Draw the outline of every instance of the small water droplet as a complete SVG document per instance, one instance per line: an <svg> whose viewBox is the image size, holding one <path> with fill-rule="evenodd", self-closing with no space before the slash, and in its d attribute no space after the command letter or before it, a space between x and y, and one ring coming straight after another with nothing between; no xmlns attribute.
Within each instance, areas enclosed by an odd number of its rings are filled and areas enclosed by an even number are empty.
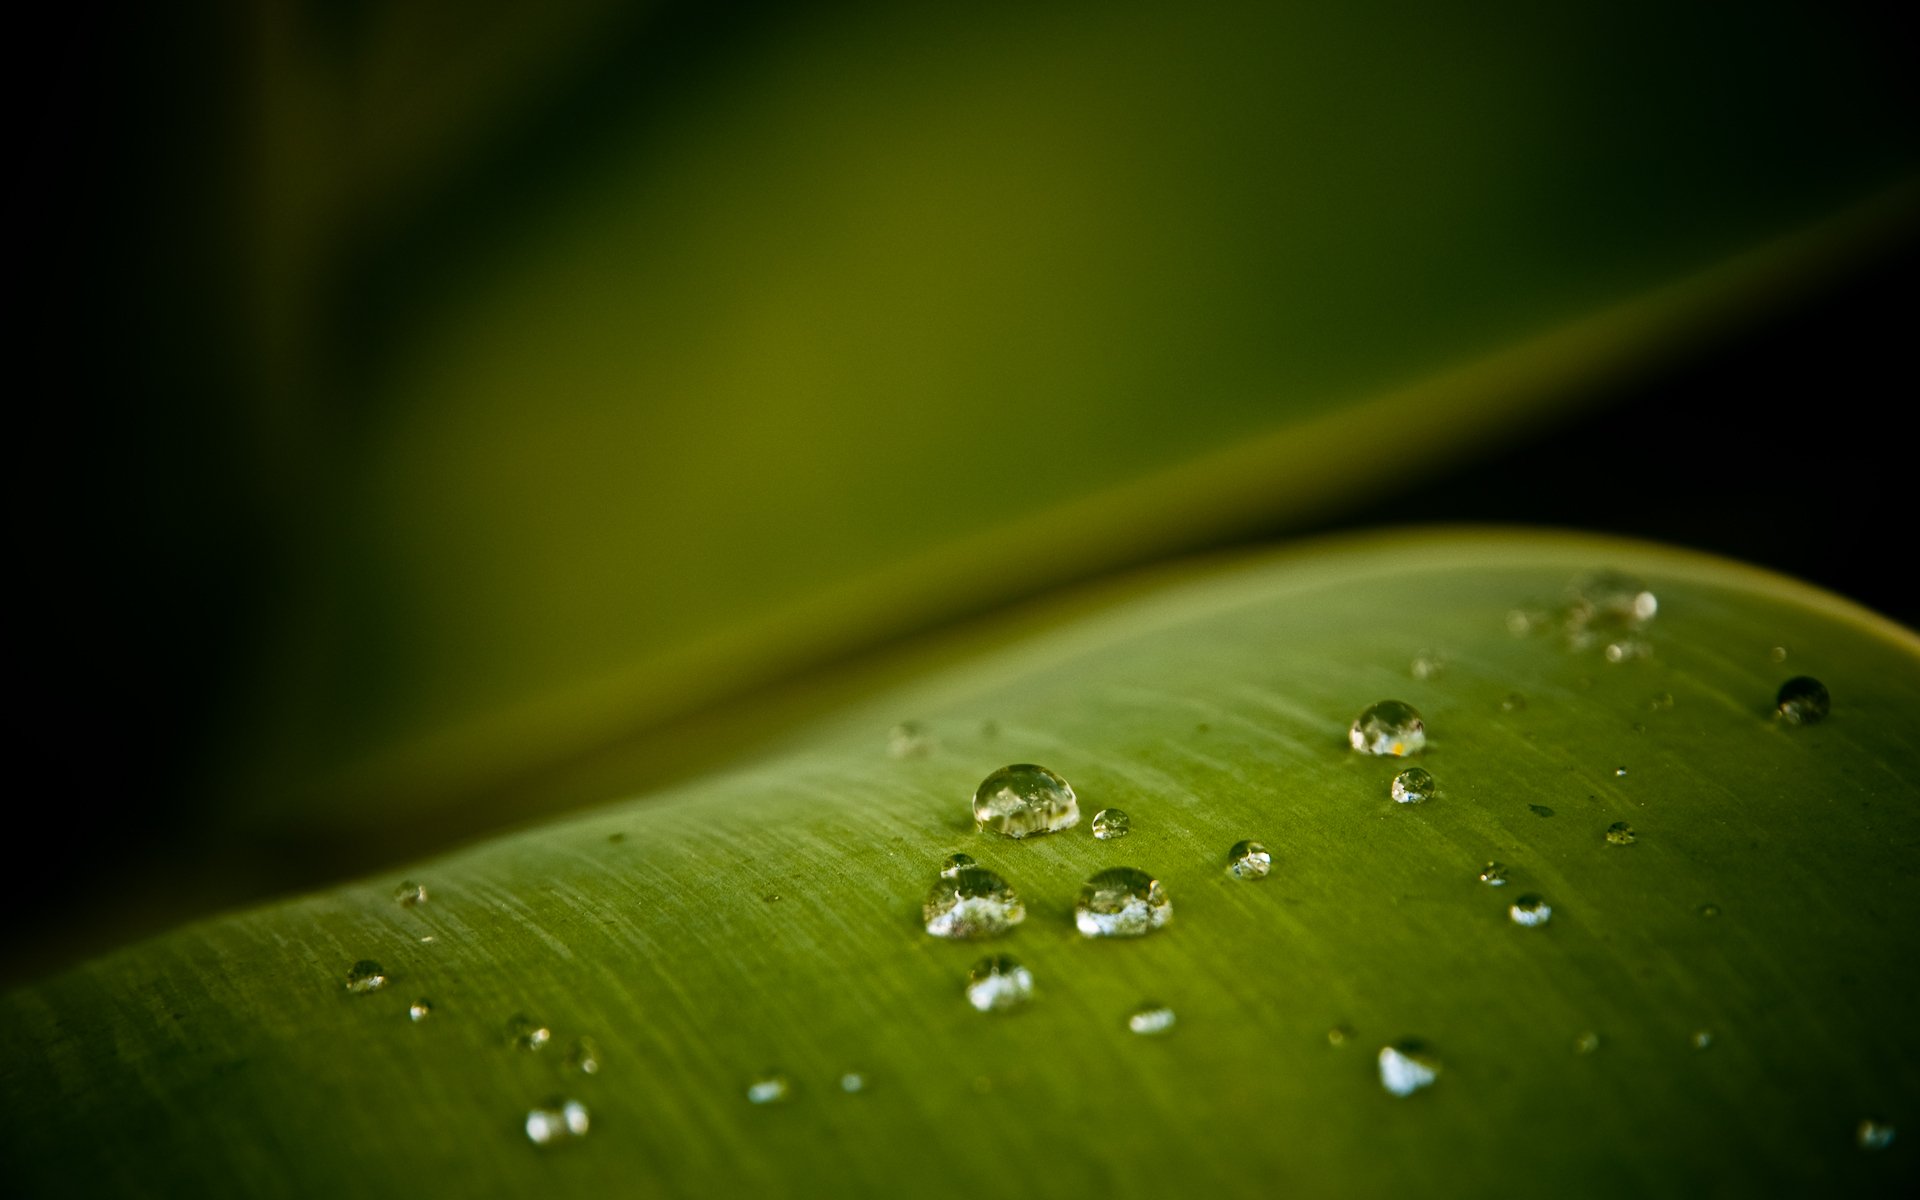
<svg viewBox="0 0 1920 1200"><path fill-rule="evenodd" d="M1550 623L1549 613L1541 609L1524 607L1510 610L1506 617L1506 627L1509 633L1516 637L1527 637L1540 630Z"/></svg>
<svg viewBox="0 0 1920 1200"><path fill-rule="evenodd" d="M1824 720L1830 713L1830 696L1826 687L1819 681L1807 676L1797 676L1785 682L1776 695L1776 715L1779 720L1792 725L1811 725Z"/></svg>
<svg viewBox="0 0 1920 1200"><path fill-rule="evenodd" d="M1389 1093L1397 1097L1405 1097L1434 1083L1440 1070L1440 1064L1424 1043L1413 1039L1407 1039L1381 1049L1378 1056L1378 1068L1381 1084Z"/></svg>
<svg viewBox="0 0 1920 1200"><path fill-rule="evenodd" d="M1527 893L1516 898L1508 911L1513 922L1524 927L1536 927L1544 925L1550 920L1552 911L1550 906L1539 894Z"/></svg>
<svg viewBox="0 0 1920 1200"><path fill-rule="evenodd" d="M1705 903L1698 907L1697 912L1700 917L1710 919L1720 917L1722 910L1717 904Z"/></svg>
<svg viewBox="0 0 1920 1200"><path fill-rule="evenodd" d="M1787 648L1783 646L1775 646L1770 649L1769 656L1772 662L1779 663L1786 661L1788 654Z"/></svg>
<svg viewBox="0 0 1920 1200"><path fill-rule="evenodd" d="M1431 798L1435 791L1435 781L1431 773L1422 768L1414 767L1399 772L1393 779L1390 790L1393 801L1404 804L1421 803Z"/></svg>
<svg viewBox="0 0 1920 1200"><path fill-rule="evenodd" d="M546 1146L584 1136L590 1128L588 1109L577 1101L557 1097L529 1111L525 1121L526 1136L537 1145Z"/></svg>
<svg viewBox="0 0 1920 1200"><path fill-rule="evenodd" d="M382 965L373 960L361 960L356 962L348 969L345 979L345 988L349 993L362 994L378 991L386 986L388 979Z"/></svg>
<svg viewBox="0 0 1920 1200"><path fill-rule="evenodd" d="M416 1000L409 1006L409 1019L415 1022L419 1022L428 1018L433 1013L433 1003L424 997Z"/></svg>
<svg viewBox="0 0 1920 1200"><path fill-rule="evenodd" d="M1691 1035L1690 1043L1696 1051L1704 1050L1710 1047L1713 1041L1713 1033L1708 1030L1698 1030Z"/></svg>
<svg viewBox="0 0 1920 1200"><path fill-rule="evenodd" d="M1631 824L1623 820L1610 824L1605 833L1605 840L1611 845L1631 845L1637 840Z"/></svg>
<svg viewBox="0 0 1920 1200"><path fill-rule="evenodd" d="M962 867L949 875L944 872L929 891L923 904L923 919L926 931L934 936L953 939L979 939L1000 936L1025 919L1024 905L1005 880L992 871L977 867Z"/></svg>
<svg viewBox="0 0 1920 1200"><path fill-rule="evenodd" d="M1528 808L1536 815L1543 818L1552 818L1555 814L1555 810L1548 806L1539 804L1529 804Z"/></svg>
<svg viewBox="0 0 1920 1200"><path fill-rule="evenodd" d="M850 1071L842 1074L839 1081L840 1086L843 1092L850 1094L863 1092L866 1087L866 1078L861 1072Z"/></svg>
<svg viewBox="0 0 1920 1200"><path fill-rule="evenodd" d="M1428 681L1441 674L1445 668L1445 662L1437 653L1430 651L1423 651L1414 658L1410 665L1410 674L1417 681Z"/></svg>
<svg viewBox="0 0 1920 1200"><path fill-rule="evenodd" d="M1027 968L1011 956L999 955L981 959L971 968L965 991L968 1002L979 1012L1005 1011L1023 1006L1032 1000L1034 989L1033 977Z"/></svg>
<svg viewBox="0 0 1920 1200"><path fill-rule="evenodd" d="M916 721L905 721L893 727L888 736L888 752L894 758L926 757L936 749L936 740L926 726Z"/></svg>
<svg viewBox="0 0 1920 1200"><path fill-rule="evenodd" d="M523 1050L536 1051L545 1047L551 1041L551 1029L522 1014L511 1017L507 1024L507 1032L510 1039L515 1046Z"/></svg>
<svg viewBox="0 0 1920 1200"><path fill-rule="evenodd" d="M1095 838L1103 840L1112 840L1127 836L1130 831L1131 822L1129 814L1117 808L1105 808L1096 813L1092 822L1092 833Z"/></svg>
<svg viewBox="0 0 1920 1200"><path fill-rule="evenodd" d="M1652 697L1649 702L1649 707L1654 710L1669 710L1674 707L1675 701L1671 693L1663 692Z"/></svg>
<svg viewBox="0 0 1920 1200"><path fill-rule="evenodd" d="M1871 1118L1861 1119L1856 1129L1856 1143L1860 1149L1872 1151L1884 1150L1894 1142L1897 1130L1893 1125Z"/></svg>
<svg viewBox="0 0 1920 1200"><path fill-rule="evenodd" d="M1613 773L1615 777L1625 777L1628 773L1628 768L1624 766L1619 766L1614 769Z"/></svg>
<svg viewBox="0 0 1920 1200"><path fill-rule="evenodd" d="M431 944L436 942L436 937L433 935L425 935L419 938L419 942L423 944Z"/></svg>
<svg viewBox="0 0 1920 1200"><path fill-rule="evenodd" d="M1330 1047L1343 1047L1352 1036L1352 1030L1345 1025L1336 1025L1328 1029L1325 1037Z"/></svg>
<svg viewBox="0 0 1920 1200"><path fill-rule="evenodd" d="M1599 1035L1592 1031L1585 1031L1576 1038L1574 1044L1574 1050L1576 1054L1586 1055L1594 1053L1599 1049L1601 1042Z"/></svg>
<svg viewBox="0 0 1920 1200"><path fill-rule="evenodd" d="M978 787L972 801L973 816L979 829L993 828L1005 836L1018 838L1070 828L1079 822L1079 809L1073 789L1059 776L1046 768L1031 764L1014 764L993 772Z"/></svg>
<svg viewBox="0 0 1920 1200"><path fill-rule="evenodd" d="M1271 871L1271 854L1261 842L1244 840L1234 844L1229 850L1228 869L1235 877L1245 879L1264 879Z"/></svg>
<svg viewBox="0 0 1920 1200"><path fill-rule="evenodd" d="M750 1080L746 1092L747 1100L756 1105L768 1105L784 1103L791 1097L791 1083L784 1074L776 1070L768 1070Z"/></svg>
<svg viewBox="0 0 1920 1200"><path fill-rule="evenodd" d="M1508 694L1501 702L1501 710L1507 712L1513 712L1524 711L1527 707L1527 701L1524 695L1516 692Z"/></svg>
<svg viewBox="0 0 1920 1200"><path fill-rule="evenodd" d="M1619 664L1651 657L1652 646L1642 638L1625 638L1608 643L1603 652L1604 656L1609 663Z"/></svg>
<svg viewBox="0 0 1920 1200"><path fill-rule="evenodd" d="M393 896L394 900L403 906L410 907L427 902L428 896L425 886L412 880L405 880L394 889Z"/></svg>
<svg viewBox="0 0 1920 1200"><path fill-rule="evenodd" d="M1498 861L1490 861L1483 866L1478 875L1479 881L1490 886L1503 886L1507 883L1506 866Z"/></svg>
<svg viewBox="0 0 1920 1200"><path fill-rule="evenodd" d="M595 1075L600 1072L602 1064L602 1053L598 1044L593 1038L582 1036L574 1041L570 1048L565 1061L566 1066L570 1069L586 1075Z"/></svg>
<svg viewBox="0 0 1920 1200"><path fill-rule="evenodd" d="M1176 1020L1175 1012L1167 1006L1155 1003L1147 1003L1135 1010L1128 1018L1128 1028L1135 1034L1145 1036L1161 1035L1172 1029Z"/></svg>
<svg viewBox="0 0 1920 1200"><path fill-rule="evenodd" d="M1589 628L1639 630L1657 615L1659 601L1640 579L1626 573L1612 570L1598 570L1577 577L1568 584L1566 618L1569 631L1581 631Z"/></svg>
<svg viewBox="0 0 1920 1200"><path fill-rule="evenodd" d="M1349 730L1349 742L1354 749L1364 754L1402 756L1419 753L1425 747L1426 737L1423 720L1412 706L1398 700L1382 700L1368 707L1357 716Z"/></svg>
<svg viewBox="0 0 1920 1200"><path fill-rule="evenodd" d="M1171 903L1160 883L1145 871L1129 867L1118 867L1101 871L1090 878L1081 888L1075 909L1076 927L1086 937L1132 937L1144 935L1165 925L1171 917Z"/></svg>
<svg viewBox="0 0 1920 1200"><path fill-rule="evenodd" d="M955 853L950 855L944 860L939 873L944 878L952 878L962 870L977 867L976 860L971 856L964 853Z"/></svg>

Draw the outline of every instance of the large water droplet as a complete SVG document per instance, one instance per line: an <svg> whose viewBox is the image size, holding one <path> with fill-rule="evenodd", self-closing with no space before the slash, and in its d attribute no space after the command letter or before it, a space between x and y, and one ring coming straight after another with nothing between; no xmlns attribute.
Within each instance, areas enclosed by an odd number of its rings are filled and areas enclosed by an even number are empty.
<svg viewBox="0 0 1920 1200"><path fill-rule="evenodd" d="M977 867L976 860L971 856L964 853L955 853L950 855L944 860L940 870L941 878L952 878L962 870Z"/></svg>
<svg viewBox="0 0 1920 1200"><path fill-rule="evenodd" d="M1171 917L1171 904L1159 882L1146 872L1129 866L1103 870L1091 877L1082 887L1077 900L1075 913L1077 929L1086 937L1132 937L1144 935L1165 925Z"/></svg>
<svg viewBox="0 0 1920 1200"><path fill-rule="evenodd" d="M784 1074L776 1070L768 1070L750 1080L746 1093L748 1100L755 1105L766 1105L783 1103L789 1099L791 1094L791 1083Z"/></svg>
<svg viewBox="0 0 1920 1200"><path fill-rule="evenodd" d="M1176 1022L1176 1015L1172 1009L1162 1004L1148 1003L1135 1010L1128 1018L1128 1028L1135 1034L1145 1036L1161 1035L1171 1030Z"/></svg>
<svg viewBox="0 0 1920 1200"><path fill-rule="evenodd" d="M1006 881L992 871L977 867L964 867L940 878L929 891L923 904L923 920L928 934L953 939L976 939L1000 936L1025 919L1023 903Z"/></svg>
<svg viewBox="0 0 1920 1200"><path fill-rule="evenodd" d="M587 1075L594 1075L600 1072L602 1064L602 1054L598 1043L590 1037L582 1036L574 1041L568 1052L565 1062L569 1069Z"/></svg>
<svg viewBox="0 0 1920 1200"><path fill-rule="evenodd" d="M1399 772L1392 781L1390 790L1392 798L1399 803L1406 804L1421 803L1431 798L1435 791L1435 781L1431 773L1422 768L1414 767Z"/></svg>
<svg viewBox="0 0 1920 1200"><path fill-rule="evenodd" d="M1245 879L1264 879L1271 871L1271 854L1261 842L1244 840L1234 844L1229 850L1228 869L1235 877Z"/></svg>
<svg viewBox="0 0 1920 1200"><path fill-rule="evenodd" d="M537 1145L546 1146L583 1136L588 1132L590 1124L588 1110L578 1101L555 1097L543 1105L530 1110L525 1121L525 1130L529 1139Z"/></svg>
<svg viewBox="0 0 1920 1200"><path fill-rule="evenodd" d="M924 757L930 755L936 747L935 739L926 726L916 721L905 721L893 727L888 736L888 749L891 756L897 758L907 758Z"/></svg>
<svg viewBox="0 0 1920 1200"><path fill-rule="evenodd" d="M1130 831L1131 822L1129 814L1117 808L1105 808L1096 813L1092 822L1092 832L1094 837L1101 840L1113 840L1127 836Z"/></svg>
<svg viewBox="0 0 1920 1200"><path fill-rule="evenodd" d="M1071 787L1059 776L1046 768L1031 764L1014 764L995 771L981 783L973 798L973 814L978 828L995 830L1008 837L1018 838L1066 829L1078 823L1079 811L1076 797Z"/></svg>
<svg viewBox="0 0 1920 1200"><path fill-rule="evenodd" d="M1490 861L1483 866L1478 875L1478 880L1490 886L1503 886L1507 883L1506 866L1498 861Z"/></svg>
<svg viewBox="0 0 1920 1200"><path fill-rule="evenodd" d="M1614 845L1630 845L1636 841L1636 836L1630 823L1623 821L1611 823L1605 833L1605 838L1608 843Z"/></svg>
<svg viewBox="0 0 1920 1200"><path fill-rule="evenodd" d="M1005 1011L1020 1007L1031 1001L1034 989L1033 977L1027 968L1011 956L1000 955L980 959L971 969L965 991L968 1002L980 1012Z"/></svg>
<svg viewBox="0 0 1920 1200"><path fill-rule="evenodd" d="M428 1018L433 1013L433 1004L429 999L421 998L416 1000L409 1006L409 1019L415 1022L419 1022Z"/></svg>
<svg viewBox="0 0 1920 1200"><path fill-rule="evenodd" d="M1552 911L1550 906L1539 894L1527 893L1516 898L1508 911L1513 922L1524 927L1536 927L1544 925L1550 920Z"/></svg>
<svg viewBox="0 0 1920 1200"><path fill-rule="evenodd" d="M356 962L348 969L345 979L345 987L348 992L358 994L370 993L384 988L389 980L381 964L373 960L361 960Z"/></svg>
<svg viewBox="0 0 1920 1200"><path fill-rule="evenodd" d="M522 1014L517 1014L507 1022L507 1031L509 1038L517 1048L532 1051L537 1051L547 1046L551 1039L551 1032L548 1027Z"/></svg>
<svg viewBox="0 0 1920 1200"><path fill-rule="evenodd" d="M1874 1151L1883 1150L1889 1147L1895 1139L1896 1129L1893 1125L1871 1118L1867 1118L1860 1121L1856 1129L1856 1143L1860 1149Z"/></svg>
<svg viewBox="0 0 1920 1200"><path fill-rule="evenodd" d="M1636 630L1642 628L1656 616L1658 608L1658 600L1640 579L1619 571L1601 570L1582 575L1570 582L1567 591L1567 619L1570 629L1594 628Z"/></svg>
<svg viewBox="0 0 1920 1200"><path fill-rule="evenodd" d="M1378 1057L1378 1067L1381 1084L1391 1095L1405 1097L1434 1083L1440 1070L1440 1064L1425 1044L1417 1040L1409 1039L1381 1048Z"/></svg>
<svg viewBox="0 0 1920 1200"><path fill-rule="evenodd" d="M395 887L393 894L394 901L404 906L410 907L427 902L427 891L424 885L412 880L406 880Z"/></svg>
<svg viewBox="0 0 1920 1200"><path fill-rule="evenodd" d="M1779 720L1792 725L1811 725L1824 720L1830 713L1830 697L1827 689L1819 680L1806 676L1797 676L1785 682L1776 695L1776 715Z"/></svg>
<svg viewBox="0 0 1920 1200"><path fill-rule="evenodd" d="M1419 753L1424 747L1426 740L1423 720L1413 707L1398 700L1383 700L1368 707L1357 716L1349 731L1350 744L1356 750L1367 754L1401 756Z"/></svg>

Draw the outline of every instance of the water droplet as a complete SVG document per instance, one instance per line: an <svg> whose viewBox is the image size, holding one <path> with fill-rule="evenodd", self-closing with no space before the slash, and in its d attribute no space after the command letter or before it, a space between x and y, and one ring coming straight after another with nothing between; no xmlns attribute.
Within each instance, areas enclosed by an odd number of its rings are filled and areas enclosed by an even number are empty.
<svg viewBox="0 0 1920 1200"><path fill-rule="evenodd" d="M1786 661L1788 654L1787 648L1783 646L1775 646L1770 649L1769 656L1772 662L1779 663Z"/></svg>
<svg viewBox="0 0 1920 1200"><path fill-rule="evenodd" d="M750 1080L746 1093L748 1100L755 1105L767 1105L785 1103L791 1096L791 1086L787 1076L776 1070L768 1070Z"/></svg>
<svg viewBox="0 0 1920 1200"><path fill-rule="evenodd" d="M1697 910L1699 916L1710 919L1719 917L1722 911L1718 904L1706 903L1699 906Z"/></svg>
<svg viewBox="0 0 1920 1200"><path fill-rule="evenodd" d="M1599 1049L1601 1042L1599 1035L1591 1030L1582 1033L1575 1039L1574 1050L1576 1054L1586 1055L1594 1053Z"/></svg>
<svg viewBox="0 0 1920 1200"><path fill-rule="evenodd" d="M1264 879L1271 871L1271 854L1263 844L1256 841L1245 840L1235 843L1229 850L1229 870L1235 877L1245 879Z"/></svg>
<svg viewBox="0 0 1920 1200"><path fill-rule="evenodd" d="M1434 1083L1440 1070L1440 1064L1423 1042L1409 1039L1381 1049L1378 1056L1378 1067L1381 1084L1391 1094L1397 1097L1405 1097Z"/></svg>
<svg viewBox="0 0 1920 1200"><path fill-rule="evenodd" d="M1028 969L1012 957L1001 955L980 959L971 969L965 991L968 1002L979 1012L1005 1011L1020 1007L1031 1001L1034 989L1033 977Z"/></svg>
<svg viewBox="0 0 1920 1200"><path fill-rule="evenodd" d="M1509 910L1510 917L1514 923L1526 927L1537 927L1546 924L1551 918L1552 909L1539 894L1527 893L1516 898Z"/></svg>
<svg viewBox="0 0 1920 1200"><path fill-rule="evenodd" d="M574 1041L565 1060L566 1066L570 1069L586 1075L594 1075L600 1072L602 1064L602 1055L600 1047L593 1038L582 1036Z"/></svg>
<svg viewBox="0 0 1920 1200"><path fill-rule="evenodd" d="M936 740L926 726L916 721L905 721L893 727L888 736L888 751L893 758L926 757L936 749Z"/></svg>
<svg viewBox="0 0 1920 1200"><path fill-rule="evenodd" d="M1713 1041L1713 1034L1708 1030L1698 1030L1691 1035L1690 1042L1693 1048L1698 1051L1708 1049Z"/></svg>
<svg viewBox="0 0 1920 1200"><path fill-rule="evenodd" d="M1615 777L1625 777L1628 773L1628 769L1624 766L1620 766L1615 769L1613 773Z"/></svg>
<svg viewBox="0 0 1920 1200"><path fill-rule="evenodd" d="M1059 776L1046 768L1031 764L1014 764L995 771L980 784L973 798L973 812L977 827L981 829L993 828L1005 836L1018 838L1062 830L1077 824L1079 819L1077 799L1071 787Z"/></svg>
<svg viewBox="0 0 1920 1200"><path fill-rule="evenodd" d="M859 1072L850 1071L843 1074L840 1078L839 1083L843 1092L851 1094L863 1092L866 1087L866 1080L864 1075Z"/></svg>
<svg viewBox="0 0 1920 1200"><path fill-rule="evenodd" d="M524 1123L527 1137L537 1145L546 1146L583 1136L589 1131L589 1115L586 1107L577 1101L560 1098L554 1098L543 1105L530 1110Z"/></svg>
<svg viewBox="0 0 1920 1200"><path fill-rule="evenodd" d="M1509 633L1517 638L1529 636L1545 627L1550 621L1548 613L1543 610L1534 608L1516 608L1509 611L1506 617L1506 627Z"/></svg>
<svg viewBox="0 0 1920 1200"><path fill-rule="evenodd" d="M1608 662L1618 664L1648 658L1652 655L1652 646L1642 638L1625 638L1608 643L1602 652Z"/></svg>
<svg viewBox="0 0 1920 1200"><path fill-rule="evenodd" d="M1325 1037L1330 1047L1343 1047L1352 1036L1351 1029L1343 1025L1336 1025L1328 1029Z"/></svg>
<svg viewBox="0 0 1920 1200"><path fill-rule="evenodd" d="M1383 700L1368 707L1357 716L1349 730L1349 741L1354 749L1366 754L1401 756L1419 753L1424 747L1426 740L1423 720L1413 707L1397 700Z"/></svg>
<svg viewBox="0 0 1920 1200"><path fill-rule="evenodd" d="M1884 1150L1894 1142L1897 1130L1893 1125L1871 1118L1861 1119L1856 1129L1856 1143L1860 1149L1872 1151Z"/></svg>
<svg viewBox="0 0 1920 1200"><path fill-rule="evenodd" d="M1431 798L1435 791L1435 781L1431 773L1422 768L1414 767L1399 772L1393 779L1390 790L1393 799L1398 803L1407 804L1421 803Z"/></svg>
<svg viewBox="0 0 1920 1200"><path fill-rule="evenodd" d="M952 878L962 870L977 867L976 859L964 853L955 853L950 855L944 860L940 870L940 875L944 878Z"/></svg>
<svg viewBox="0 0 1920 1200"><path fill-rule="evenodd" d="M1555 810L1548 806L1539 804L1529 804L1528 809L1538 816L1544 818L1552 818L1555 814Z"/></svg>
<svg viewBox="0 0 1920 1200"><path fill-rule="evenodd" d="M1128 836L1131 823L1129 814L1117 808L1105 808L1096 813L1092 823L1093 836L1102 840L1111 840Z"/></svg>
<svg viewBox="0 0 1920 1200"><path fill-rule="evenodd" d="M1776 715L1779 720L1796 725L1811 725L1824 720L1830 713L1830 697L1827 688L1819 681L1807 676L1797 676L1785 682L1776 695Z"/></svg>
<svg viewBox="0 0 1920 1200"><path fill-rule="evenodd" d="M416 1000L409 1006L409 1019L415 1022L419 1022L428 1018L433 1013L433 1003L424 997Z"/></svg>
<svg viewBox="0 0 1920 1200"><path fill-rule="evenodd" d="M1605 832L1605 838L1608 843L1614 845L1631 845L1637 840L1630 823L1622 820L1611 824Z"/></svg>
<svg viewBox="0 0 1920 1200"><path fill-rule="evenodd" d="M426 886L411 880L405 880L394 889L393 898L399 904L409 907L424 903L428 900Z"/></svg>
<svg viewBox="0 0 1920 1200"><path fill-rule="evenodd" d="M1024 906L1012 888L997 873L978 867L962 867L949 875L944 872L928 893L923 904L923 920L928 933L938 937L957 939L991 938L1005 933L1025 918Z"/></svg>
<svg viewBox="0 0 1920 1200"><path fill-rule="evenodd" d="M386 986L388 980L383 968L378 962L371 960L360 960L352 965L346 973L345 987L348 992L358 994L370 993L381 989Z"/></svg>
<svg viewBox="0 0 1920 1200"><path fill-rule="evenodd" d="M1431 651L1423 651L1413 659L1410 665L1410 674L1417 681L1427 681L1441 674L1445 668L1445 662L1439 655Z"/></svg>
<svg viewBox="0 0 1920 1200"><path fill-rule="evenodd" d="M1501 711L1510 712L1524 711L1527 707L1527 701L1524 695L1516 692L1509 694L1501 700Z"/></svg>
<svg viewBox="0 0 1920 1200"><path fill-rule="evenodd" d="M1175 1012L1165 1005L1150 1003L1137 1008L1128 1018L1128 1027L1135 1035L1152 1036L1163 1034L1172 1029L1176 1020Z"/></svg>
<svg viewBox="0 0 1920 1200"><path fill-rule="evenodd" d="M1600 570L1581 575L1569 583L1567 591L1567 622L1570 630L1583 630L1589 627L1612 629L1639 630L1654 618L1658 609L1658 600L1641 580L1625 573L1611 570Z"/></svg>
<svg viewBox="0 0 1920 1200"><path fill-rule="evenodd" d="M1649 702L1649 707L1654 710L1669 710L1674 707L1675 701L1671 693L1663 692L1652 697Z"/></svg>
<svg viewBox="0 0 1920 1200"><path fill-rule="evenodd" d="M536 1051L542 1049L551 1041L551 1029L522 1014L513 1016L507 1023L507 1033L513 1044L522 1050Z"/></svg>
<svg viewBox="0 0 1920 1200"><path fill-rule="evenodd" d="M1490 886L1504 886L1507 882L1506 874L1507 870L1505 865L1496 861L1490 861L1481 868L1478 876L1478 880Z"/></svg>
<svg viewBox="0 0 1920 1200"><path fill-rule="evenodd" d="M1144 935L1165 925L1171 917L1171 904L1159 882L1146 872L1129 866L1103 870L1091 877L1080 889L1075 912L1077 929L1086 937L1131 937Z"/></svg>

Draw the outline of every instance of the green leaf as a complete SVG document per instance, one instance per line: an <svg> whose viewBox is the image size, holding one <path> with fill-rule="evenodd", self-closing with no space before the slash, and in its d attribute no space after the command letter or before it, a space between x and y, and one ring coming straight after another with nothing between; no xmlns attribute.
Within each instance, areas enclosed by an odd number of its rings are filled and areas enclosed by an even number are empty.
<svg viewBox="0 0 1920 1200"><path fill-rule="evenodd" d="M0 1001L0 1074L11 1175L30 1194L69 1191L76 1170L105 1191L251 1195L814 1194L1577 1195L1894 1191L1914 1174L1911 1146L1859 1150L1858 1122L1920 1123L1916 961L1920 638L1829 595L1746 567L1642 544L1491 532L1326 543L1135 582L962 648L948 665L827 716L763 762L409 868L431 898L408 908L391 897L400 873L190 926ZM972 830L967 798L987 772L1021 760L1045 763L1074 783L1084 812L1118 805L1134 819L1126 839L1101 843L1079 828L1016 842ZM1509 612L1554 604L1569 576L1597 566L1638 573L1660 598L1643 657L1508 631ZM917 909L942 857L960 850L1007 877L1030 916L1004 940L954 945L921 932ZM1154 871L1174 902L1171 926L1138 941L1087 941L1069 917L1077 885L1095 870L1125 863ZM1345 731L1362 706L1392 696L1423 711L1435 798L1397 806L1387 786L1404 761L1355 755ZM968 965L984 953L1016 954L1036 975L1038 999L1010 1015L976 1014L960 996ZM1428 1041L1443 1066L1433 1087L1397 1100L1378 1083L1375 1051L1406 1036ZM528 1108L558 1093L591 1110L585 1138L541 1150L521 1130ZM1772 720L1776 688L1801 673L1831 688L1831 718L1799 727ZM1274 851L1272 876L1254 883L1225 874L1226 848L1252 836ZM1159 1039L1129 1034L1125 1017L1147 999L1172 1006L1178 1024ZM747 1081L772 1066L793 1081L788 1104L749 1105ZM547 1023L555 1042L537 1053L508 1044L516 1013ZM1505 910L1524 891L1548 898L1551 922L1522 929ZM344 974L365 957L385 965L385 989L349 995ZM890 756L889 726L921 721L930 753ZM601 1071L569 1075L565 1046L582 1035L601 1046ZM1509 865L1503 890L1475 878L1488 859ZM1615 821L1631 822L1637 841L1608 844Z"/></svg>

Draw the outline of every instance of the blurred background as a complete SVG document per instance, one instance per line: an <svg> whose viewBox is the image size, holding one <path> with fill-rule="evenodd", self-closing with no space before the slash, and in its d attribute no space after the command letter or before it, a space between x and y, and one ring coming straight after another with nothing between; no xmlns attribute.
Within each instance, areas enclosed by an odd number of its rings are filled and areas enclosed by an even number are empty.
<svg viewBox="0 0 1920 1200"><path fill-rule="evenodd" d="M1549 524L1649 536L1770 565L1914 623L1908 469L1919 164L1914 75L1890 5L1599 3L995 4L945 12L904 5L236 0L76 11L37 49L50 58L28 145L24 347L34 364L16 521L27 556L19 630L34 722L20 741L46 781L15 804L33 868L9 873L3 977L12 982L201 913L375 869L569 808L614 799L750 752L824 673L852 673L899 641L1132 565L1340 529L1465 520Z"/></svg>

